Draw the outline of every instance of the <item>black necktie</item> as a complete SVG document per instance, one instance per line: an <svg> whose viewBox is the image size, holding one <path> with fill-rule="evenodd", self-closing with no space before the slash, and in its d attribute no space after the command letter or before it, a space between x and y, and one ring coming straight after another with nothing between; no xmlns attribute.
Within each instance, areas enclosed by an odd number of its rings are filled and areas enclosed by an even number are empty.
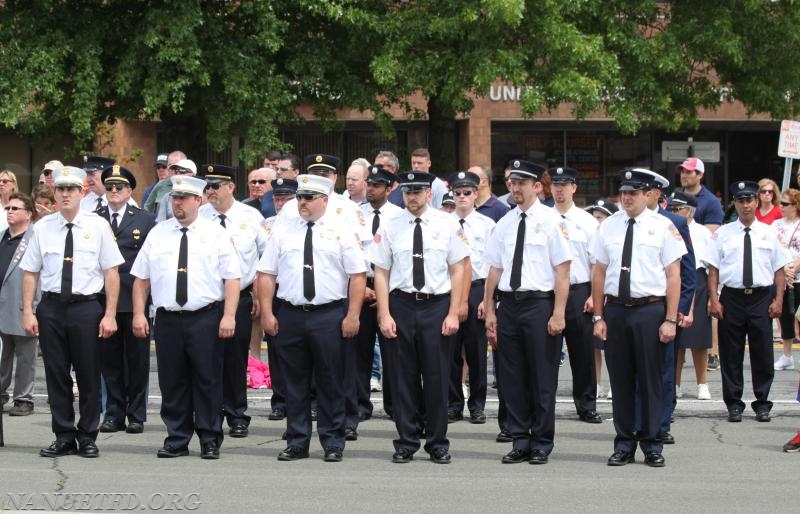
<svg viewBox="0 0 800 514"><path fill-rule="evenodd" d="M743 276L743 284L745 288L749 288L753 286L753 273L752 250L751 238L749 233L751 229L745 226L744 247Z"/></svg>
<svg viewBox="0 0 800 514"><path fill-rule="evenodd" d="M425 283L423 251L423 242L421 224L422 220L416 217L413 238L412 265L413 287L419 291L424 287Z"/></svg>
<svg viewBox="0 0 800 514"><path fill-rule="evenodd" d="M523 211L520 215L520 220L518 224L517 236L515 246L510 277L510 286L513 291L516 291L521 285L521 277L524 247L526 223L525 221L526 215Z"/></svg>
<svg viewBox="0 0 800 514"><path fill-rule="evenodd" d="M633 239L633 231L635 220L629 217L623 248L619 281L619 285L618 296L620 300L627 303L631 299L630 282L630 275L632 259Z"/></svg>
<svg viewBox="0 0 800 514"><path fill-rule="evenodd" d="M380 211L377 209L375 209L373 218L372 223L372 234L375 235L380 225L380 217L379 219Z"/></svg>
<svg viewBox="0 0 800 514"><path fill-rule="evenodd" d="M63 264L62 263L61 286L61 300L64 302L69 302L71 298L72 292L73 264L73 244L72 223L66 223L67 231L65 240Z"/></svg>
<svg viewBox="0 0 800 514"><path fill-rule="evenodd" d="M220 225L224 228L226 227L226 222L225 224L226 217L227 216L223 214L219 214L218 217L220 221Z"/></svg>
<svg viewBox="0 0 800 514"><path fill-rule="evenodd" d="M181 306L186 304L188 300L188 243L188 238L187 234L188 228L184 227L180 229L183 234L180 241L180 247L178 260L178 264L176 288L176 302Z"/></svg>
<svg viewBox="0 0 800 514"><path fill-rule="evenodd" d="M115 235L118 229L118 213L113 213L112 216L111 227Z"/></svg>
<svg viewBox="0 0 800 514"><path fill-rule="evenodd" d="M97 204L95 210L95 212L103 208L102 197L98 197L97 200Z"/></svg>
<svg viewBox="0 0 800 514"><path fill-rule="evenodd" d="M459 218L459 222L462 229L463 229L463 227L465 223L465 219L461 218L460 220Z"/></svg>
<svg viewBox="0 0 800 514"><path fill-rule="evenodd" d="M303 281L303 285L304 297L309 301L313 299L315 295L315 291L314 274L313 270L314 264L313 257L312 230L313 222L308 222L304 245Z"/></svg>

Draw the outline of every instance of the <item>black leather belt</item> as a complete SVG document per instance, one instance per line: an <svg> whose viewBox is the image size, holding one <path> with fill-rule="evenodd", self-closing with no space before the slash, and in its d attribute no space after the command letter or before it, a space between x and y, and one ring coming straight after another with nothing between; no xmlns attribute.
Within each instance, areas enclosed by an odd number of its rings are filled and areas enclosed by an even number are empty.
<svg viewBox="0 0 800 514"><path fill-rule="evenodd" d="M500 291L501 299L512 299L517 301L533 299L545 299L554 298L554 291Z"/></svg>
<svg viewBox="0 0 800 514"><path fill-rule="evenodd" d="M343 304L345 300L341 299L330 302L323 304L306 304L296 305L282 299L278 299L280 303L288 307L307 312L310 312L324 309L329 308Z"/></svg>
<svg viewBox="0 0 800 514"><path fill-rule="evenodd" d="M157 309L157 314L166 314L184 316L192 315L206 312L216 308L220 306L224 302L217 301L195 310L168 310L162 307Z"/></svg>
<svg viewBox="0 0 800 514"><path fill-rule="evenodd" d="M724 286L723 290L734 292L738 294L747 295L753 295L763 293L770 289L770 287L766 286L746 288L733 288Z"/></svg>
<svg viewBox="0 0 800 514"><path fill-rule="evenodd" d="M421 302L433 300L451 296L450 293L436 294L431 294L415 292L415 293L406 292L401 290L395 289L389 294L402 298L409 299L413 300L417 302Z"/></svg>
<svg viewBox="0 0 800 514"><path fill-rule="evenodd" d="M100 299L102 295L98 294L84 295L76 294L72 294L68 302L64 303L74 303L90 301L96 300ZM62 300L61 293L45 291L41 293L43 299L49 299L61 301Z"/></svg>
<svg viewBox="0 0 800 514"><path fill-rule="evenodd" d="M569 288L570 290L574 290L585 287L589 287L591 284L590 282L586 282L582 283L570 284Z"/></svg>
<svg viewBox="0 0 800 514"><path fill-rule="evenodd" d="M662 301L666 298L662 296L651 296L635 298L632 298L626 302L620 299L619 297L610 295L606 295L606 298L609 303L621 305L627 307L631 307L644 305L661 301Z"/></svg>
<svg viewBox="0 0 800 514"><path fill-rule="evenodd" d="M484 286L485 284L485 279L478 279L472 281L471 284L472 287L480 286Z"/></svg>

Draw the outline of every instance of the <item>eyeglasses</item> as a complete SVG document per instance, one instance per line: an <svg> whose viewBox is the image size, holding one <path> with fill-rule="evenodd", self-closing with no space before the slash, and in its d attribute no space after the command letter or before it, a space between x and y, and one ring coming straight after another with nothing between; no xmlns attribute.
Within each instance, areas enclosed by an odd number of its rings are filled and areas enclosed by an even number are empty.
<svg viewBox="0 0 800 514"><path fill-rule="evenodd" d="M467 197L472 195L473 191L471 190L464 190L462 191L453 191L453 195L456 196L462 196Z"/></svg>
<svg viewBox="0 0 800 514"><path fill-rule="evenodd" d="M52 170L48 169L44 169L42 173L44 176L48 177L52 174Z"/></svg>
<svg viewBox="0 0 800 514"><path fill-rule="evenodd" d="M116 191L120 191L124 190L126 186L125 184L117 183L108 183L110 184L105 184L105 189L107 192Z"/></svg>
<svg viewBox="0 0 800 514"><path fill-rule="evenodd" d="M10 206L5 209L8 211L13 211L26 210L27 212L27 209L23 207L14 206Z"/></svg>
<svg viewBox="0 0 800 514"><path fill-rule="evenodd" d="M219 190L222 185L222 183L214 183L210 184L207 184L205 187L206 192L207 190L212 189L216 191Z"/></svg>
<svg viewBox="0 0 800 514"><path fill-rule="evenodd" d="M774 190L763 190L763 189L758 192L761 194L774 194Z"/></svg>
<svg viewBox="0 0 800 514"><path fill-rule="evenodd" d="M322 195L312 194L296 194L295 196L298 201L312 201L318 198Z"/></svg>
<svg viewBox="0 0 800 514"><path fill-rule="evenodd" d="M16 181L9 179L0 179L0 184L4 184L13 183Z"/></svg>
<svg viewBox="0 0 800 514"><path fill-rule="evenodd" d="M295 168L289 167L275 167L275 170L284 172L287 171L291 171Z"/></svg>
<svg viewBox="0 0 800 514"><path fill-rule="evenodd" d="M782 201L780 202L781 206L786 207L792 205L796 205L796 202L792 202Z"/></svg>
<svg viewBox="0 0 800 514"><path fill-rule="evenodd" d="M253 179L255 180L251 180L248 182L252 185L258 184L263 185L267 183L267 180L263 179Z"/></svg>

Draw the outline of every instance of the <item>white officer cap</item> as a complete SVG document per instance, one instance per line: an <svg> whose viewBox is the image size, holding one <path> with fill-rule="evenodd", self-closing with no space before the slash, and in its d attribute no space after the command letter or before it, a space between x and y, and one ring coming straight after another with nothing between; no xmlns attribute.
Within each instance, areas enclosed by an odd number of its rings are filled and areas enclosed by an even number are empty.
<svg viewBox="0 0 800 514"><path fill-rule="evenodd" d="M329 179L323 176L303 174L297 177L298 188L297 189L296 194L308 194L306 193L322 194L328 196L330 195L333 184Z"/></svg>
<svg viewBox="0 0 800 514"><path fill-rule="evenodd" d="M86 173L83 169L72 166L65 166L53 170L54 185L57 187L60 186L76 186L82 188L86 177Z"/></svg>
<svg viewBox="0 0 800 514"><path fill-rule="evenodd" d="M186 175L174 175L169 178L172 184L171 196L195 196L202 197L207 182L197 177Z"/></svg>

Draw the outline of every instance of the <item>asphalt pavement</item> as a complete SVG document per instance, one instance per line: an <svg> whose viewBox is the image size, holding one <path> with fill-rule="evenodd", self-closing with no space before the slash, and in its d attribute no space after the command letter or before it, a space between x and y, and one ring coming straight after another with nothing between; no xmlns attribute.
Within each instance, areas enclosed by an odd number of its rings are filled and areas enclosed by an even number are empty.
<svg viewBox="0 0 800 514"><path fill-rule="evenodd" d="M286 444L280 439L286 423L267 420L269 390L249 390L251 424L249 437L242 439L225 438L218 461L200 460L197 439L192 441L190 457L159 459L154 455L167 435L158 415L160 401L155 356L153 351L148 420L143 434L100 434L97 441L101 454L97 460L72 456L55 459L39 458L38 450L53 441L40 358L35 413L28 417L4 417L6 446L0 452L0 508L28 510L116 511L189 510L200 512L500 512L594 512L798 512L791 484L800 463L800 454L784 454L780 447L800 429L800 407L795 400L800 375L795 371L777 371L771 397L775 404L771 423L757 423L748 410L742 423L728 423L721 397L720 371L708 372L712 401L697 401L690 358L683 372L685 397L679 399L672 431L677 443L665 447L666 468L646 468L640 452L635 463L616 469L605 465L612 451L614 434L610 399L598 400L598 410L604 418L602 425L578 422L571 399L571 375L568 361L560 370L555 448L546 466L500 464L500 459L511 447L494 441L498 430L496 390L490 389L486 425L473 425L463 421L448 426L453 462L448 465L433 464L421 450L410 464L391 464L394 424L383 416L379 393L373 393L375 416L359 427L360 440L347 443L342 463L324 463L318 441L313 438L310 459L281 463L275 459ZM749 366L746 362L745 401L751 400Z"/></svg>

